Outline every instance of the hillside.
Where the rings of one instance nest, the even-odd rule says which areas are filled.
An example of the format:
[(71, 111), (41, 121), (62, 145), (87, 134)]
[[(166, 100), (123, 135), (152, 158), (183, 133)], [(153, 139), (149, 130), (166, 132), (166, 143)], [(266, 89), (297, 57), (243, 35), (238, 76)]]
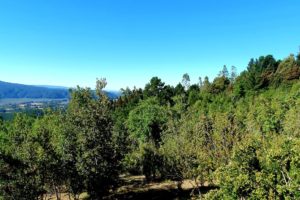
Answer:
[[(153, 77), (142, 89), (126, 89), (116, 101), (109, 101), (103, 92), (95, 92), (87, 88), (74, 88), (63, 112), (49, 111), (42, 113), (27, 112), (22, 105), (14, 106), (24, 114), (18, 114), (5, 121), (0, 118), (0, 199), (54, 199), (64, 199), (66, 195), (78, 198), (84, 196), (91, 200), (104, 199), (203, 199), (211, 200), (228, 199), (300, 199), (300, 76), (300, 53), (296, 56), (290, 55), (280, 61), (269, 54), (250, 61), (246, 69), (238, 75), (233, 66), (229, 72), (225, 65), (218, 75), (211, 81), (206, 77), (197, 84), (191, 84), (187, 73), (182, 76), (182, 81), (175, 86), (166, 84), (158, 77)], [(106, 80), (102, 79), (96, 82), (96, 91), (101, 91), (105, 88)], [(29, 103), (29, 107), (39, 111), (45, 107), (35, 103)], [(5, 113), (12, 112), (10, 108), (5, 108)], [(190, 187), (185, 187), (188, 182)]]
[[(12, 83), (1, 81), (0, 82), (0, 99), (10, 99), (15, 98), (20, 99), (18, 98), (27, 99), (65, 99), (69, 98), (69, 90), (67, 87), (51, 86), (37, 86), (20, 84), (16, 83)], [(106, 93), (110, 99), (114, 99), (119, 98), (120, 94), (119, 92), (111, 91), (106, 91)]]
[(53, 88), (44, 87), (27, 85), (12, 83), (11, 83), (0, 81), (0, 98), (40, 98), (59, 99), (68, 98), (69, 96), (69, 92), (67, 89)]

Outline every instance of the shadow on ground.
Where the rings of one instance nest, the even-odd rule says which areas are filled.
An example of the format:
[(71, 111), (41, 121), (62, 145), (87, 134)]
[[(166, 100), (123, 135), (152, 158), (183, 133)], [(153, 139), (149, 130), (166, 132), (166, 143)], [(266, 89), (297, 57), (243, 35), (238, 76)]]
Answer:
[(132, 175), (129, 179), (128, 177), (123, 178), (122, 186), (118, 188), (114, 193), (104, 199), (110, 200), (112, 199), (121, 200), (125, 199), (132, 200), (170, 200), (185, 200), (190, 199), (194, 196), (207, 193), (210, 190), (216, 188), (211, 186), (203, 186), (199, 188), (196, 188), (191, 185), (186, 184), (186, 187), (181, 190), (177, 189), (176, 183), (172, 182), (156, 182), (146, 183), (143, 176), (132, 177)]
[[(108, 199), (118, 199), (141, 200), (139, 199), (146, 200), (168, 200), (166, 199), (175, 200), (187, 200), (192, 198), (192, 190), (186, 190), (180, 191), (176, 189), (164, 190), (166, 189), (151, 189), (147, 191), (135, 192), (128, 192), (126, 193), (113, 195), (107, 198)], [(202, 194), (204, 194), (208, 191), (214, 188), (201, 188), (200, 190)], [(195, 192), (194, 195), (196, 195)]]

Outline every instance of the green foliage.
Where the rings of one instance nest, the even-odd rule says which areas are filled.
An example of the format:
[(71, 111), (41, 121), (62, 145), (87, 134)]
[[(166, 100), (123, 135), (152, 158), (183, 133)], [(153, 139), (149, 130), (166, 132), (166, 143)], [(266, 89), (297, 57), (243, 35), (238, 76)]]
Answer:
[(54, 112), (50, 111), (40, 118), (33, 118), (23, 114), (16, 115), (13, 121), (6, 124), (1, 123), (0, 140), (0, 163), (1, 167), (0, 180), (0, 197), (6, 199), (37, 199), (47, 192), (55, 192), (59, 199), (59, 193), (64, 186), (77, 200), (79, 194), (84, 191), (88, 192), (91, 199), (100, 199), (114, 184), (118, 180), (119, 158), (117, 157), (115, 140), (113, 136), (111, 104), (107, 97), (102, 90), (106, 84), (105, 80), (97, 81), (96, 99), (90, 90), (80, 88), (72, 91), (72, 96), (69, 107), (66, 113)]
[(33, 199), (37, 199), (43, 191), (41, 187), (41, 181), (37, 174), (36, 170), (28, 163), (18, 158), (14, 158), (10, 155), (6, 153), (1, 150), (0, 153), (0, 199), (11, 200), (18, 199), (22, 200)]
[(174, 94), (177, 95), (181, 95), (185, 93), (185, 90), (182, 84), (180, 83), (178, 83), (174, 89)]
[(0, 197), (7, 199), (36, 199), (39, 195), (43, 193), (42, 183), (43, 183), (42, 177), (39, 174), (38, 163), (34, 147), (35, 147), (33, 137), (31, 131), (33, 120), (25, 115), (18, 114), (13, 121), (8, 127), (2, 130), (0, 143)]
[(71, 91), (71, 99), (67, 110), (57, 111), (45, 110), (43, 115), (33, 116), (26, 114), (18, 114), (10, 121), (0, 120), (0, 199), (41, 199), (46, 193), (55, 192), (58, 198), (62, 190), (71, 194), (77, 200), (81, 192), (88, 192), (90, 199), (101, 199), (113, 189), (121, 173), (144, 174), (148, 181), (158, 178), (177, 181), (179, 188), (184, 179), (192, 179), (197, 187), (207, 184), (214, 185), (215, 189), (204, 195), (199, 191), (201, 198), (216, 199), (300, 199), (300, 169), (300, 110), (299, 54), (296, 58), (292, 55), (282, 61), (276, 60), (269, 54), (250, 61), (247, 69), (237, 77), (233, 66), (231, 76), (225, 66), (211, 84), (206, 76), (204, 81), (200, 80), (198, 85), (191, 85), (189, 75), (185, 74), (182, 81), (175, 88), (166, 84), (157, 77), (153, 77), (144, 89), (122, 89), (123, 95), (111, 102), (103, 91), (106, 84), (106, 79), (97, 80), (95, 92), (87, 88), (78, 88)]
[(228, 86), (230, 84), (230, 80), (226, 77), (224, 76), (219, 77), (215, 78), (213, 82), (211, 87), (211, 91), (213, 94), (217, 94), (221, 92), (225, 91), (225, 90)]
[(300, 66), (300, 51), (296, 57), (296, 61), (298, 66)]
[(242, 146), (235, 151), (234, 152), (231, 160), (229, 164), (225, 167), (218, 169), (218, 185), (222, 186), (221, 192), (224, 196), (224, 198), (230, 198), (234, 199), (250, 197), (255, 191), (256, 187), (261, 183), (257, 180), (261, 175), (261, 165), (258, 159), (257, 155), (260, 144), (255, 140), (248, 143)]
[(199, 87), (198, 85), (191, 85), (189, 88), (188, 92), (187, 90), (188, 98), (188, 103), (189, 105), (193, 105), (199, 98), (200, 95), (199, 90), (200, 92)]
[(299, 98), (287, 113), (286, 112), (285, 118), (283, 123), (283, 127), (285, 132), (287, 135), (291, 135), (298, 138), (300, 137), (300, 112), (299, 108), (300, 106), (300, 100)]
[(65, 171), (63, 167), (63, 160), (60, 153), (60, 149), (58, 147), (58, 142), (60, 141), (63, 134), (63, 128), (61, 123), (63, 120), (60, 113), (48, 113), (42, 118), (36, 119), (33, 125), (32, 132), (32, 138), (33, 142), (30, 146), (34, 146), (35, 157), (37, 166), (36, 166), (39, 171), (38, 173), (42, 180), (45, 190), (49, 188), (57, 193), (58, 193), (60, 185), (63, 185), (65, 180), (62, 180), (61, 177), (65, 176)]
[(182, 81), (182, 85), (186, 88), (184, 89), (188, 90), (190, 86), (190, 76), (186, 73), (184, 75), (183, 73)]
[(98, 80), (96, 93), (97, 95), (97, 99), (93, 99), (90, 90), (78, 88), (78, 90), (72, 93), (72, 99), (70, 103), (70, 108), (69, 112), (71, 123), (74, 127), (73, 129), (77, 135), (76, 152), (77, 150), (76, 159), (76, 167), (79, 173), (83, 178), (86, 188), (92, 199), (96, 199), (102, 197), (117, 180), (118, 170), (118, 162), (116, 158), (115, 146), (113, 142), (112, 125), (112, 120), (110, 110), (110, 103), (107, 97), (102, 90), (106, 84), (105, 80)]
[(220, 168), (216, 171), (216, 176), (220, 190), (210, 192), (207, 196), (208, 199), (298, 199), (300, 194), (299, 188), (299, 139), (290, 139), (280, 136), (270, 137), (270, 141), (261, 140), (260, 138), (256, 137), (251, 138), (236, 148), (232, 156), (231, 161), (228, 165)]
[(154, 97), (156, 97), (158, 100), (160, 104), (165, 104), (169, 102), (170, 104), (171, 100), (172, 95), (173, 97), (174, 90), (172, 87), (168, 86), (166, 86), (164, 82), (163, 82), (157, 77), (153, 77), (150, 81), (150, 83), (146, 84), (144, 91), (143, 90), (144, 96), (145, 98)]
[(166, 122), (167, 118), (165, 109), (161, 106), (156, 98), (150, 98), (146, 100), (141, 102), (140, 102), (138, 106), (129, 113), (127, 124), (128, 129), (132, 133), (130, 137), (140, 142), (145, 142), (152, 141), (156, 143), (160, 141), (161, 137), (161, 133), (164, 128), (164, 123)]
[(286, 82), (290, 80), (299, 79), (300, 75), (300, 68), (295, 59), (294, 55), (290, 55), (290, 56), (283, 60), (279, 65), (275, 75), (275, 81), (277, 81), (277, 84), (281, 82)]
[(211, 158), (209, 154), (208, 148), (210, 148), (206, 146), (206, 135), (203, 131), (211, 131), (206, 129), (208, 124), (201, 124), (206, 123), (205, 121), (197, 122), (193, 119), (187, 116), (183, 118), (181, 122), (179, 127), (174, 127), (175, 123), (170, 123), (166, 132), (163, 139), (163, 144), (160, 149), (160, 151), (163, 156), (163, 172), (165, 177), (172, 180), (181, 181), (188, 178), (196, 181), (200, 181), (201, 184), (203, 184), (205, 179), (209, 177), (209, 172), (213, 166), (210, 165), (211, 161)]
[[(160, 157), (158, 153), (159, 144), (160, 144), (162, 135), (162, 131), (164, 130), (167, 119), (166, 111), (164, 107), (160, 106), (157, 98), (150, 98), (140, 102), (138, 106), (131, 111), (126, 122), (127, 127), (130, 134), (130, 139), (132, 143), (130, 149), (131, 149), (125, 160), (126, 162), (125, 164), (127, 169), (131, 171), (143, 171), (143, 172), (149, 180), (155, 177), (157, 172), (156, 168), (160, 165)], [(133, 161), (132, 156), (138, 161), (131, 162)]]

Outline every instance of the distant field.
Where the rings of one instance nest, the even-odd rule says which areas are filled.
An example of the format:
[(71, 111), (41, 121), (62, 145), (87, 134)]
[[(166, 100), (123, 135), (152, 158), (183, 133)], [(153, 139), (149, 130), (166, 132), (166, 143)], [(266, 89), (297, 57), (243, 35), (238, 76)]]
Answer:
[(58, 101), (63, 101), (68, 99), (56, 99), (40, 98), (2, 98), (4, 99), (0, 99), (0, 106), (11, 104), (18, 104), (30, 102), (41, 102)]

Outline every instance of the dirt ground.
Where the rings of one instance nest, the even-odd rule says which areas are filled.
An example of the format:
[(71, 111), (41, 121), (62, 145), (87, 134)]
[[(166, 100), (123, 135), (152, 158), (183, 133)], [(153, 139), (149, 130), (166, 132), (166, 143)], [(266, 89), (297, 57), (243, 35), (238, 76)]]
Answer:
[[(201, 188), (197, 188), (197, 186), (194, 181), (190, 180), (184, 180), (182, 184), (182, 190), (178, 190), (177, 182), (173, 181), (155, 181), (147, 183), (144, 176), (126, 176), (124, 175), (119, 178), (121, 179), (120, 186), (115, 189), (111, 194), (104, 198), (108, 200), (114, 199), (118, 200), (125, 199), (135, 200), (140, 199), (146, 200), (149, 199), (161, 200), (170, 199), (179, 200), (188, 199), (192, 199), (191, 196), (196, 196), (205, 193), (212, 188), (207, 185), (209, 184), (204, 184)], [(68, 194), (62, 193), (60, 198), (63, 200), (69, 200)], [(46, 200), (56, 200), (55, 195), (48, 195)], [(79, 199), (83, 200), (87, 198), (87, 194), (81, 194)], [(70, 199), (73, 200), (73, 198)]]

